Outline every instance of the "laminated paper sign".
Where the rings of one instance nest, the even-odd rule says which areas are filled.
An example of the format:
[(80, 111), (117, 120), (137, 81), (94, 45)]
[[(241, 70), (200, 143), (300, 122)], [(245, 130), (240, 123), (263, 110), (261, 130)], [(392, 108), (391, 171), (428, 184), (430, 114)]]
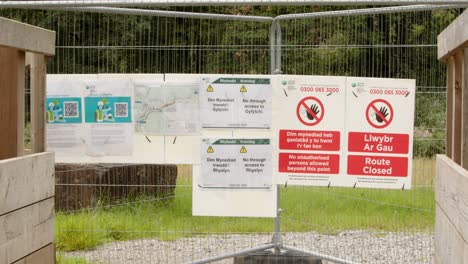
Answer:
[(270, 188), (272, 185), (272, 164), (271, 160), (272, 154), (272, 150), (269, 139), (203, 139), (201, 146), (201, 186), (205, 188)]
[(99, 80), (94, 83), (86, 86), (84, 100), (86, 129), (87, 135), (86, 139), (87, 147), (87, 154), (93, 156), (118, 155), (128, 155), (132, 154), (133, 138), (132, 111), (132, 97), (133, 91), (130, 80)]
[(177, 82), (147, 81), (139, 80), (134, 82), (134, 90), (135, 130), (137, 133), (150, 134), (196, 134), (200, 132), (199, 101), (199, 82)]
[(238, 76), (230, 77), (206, 76), (202, 78), (200, 89), (201, 122), (203, 128), (269, 128), (271, 125), (271, 103), (272, 91), (269, 77), (242, 77)]
[(58, 155), (77, 154), (84, 154), (82, 146), (84, 142), (82, 132), (83, 113), (82, 112), (82, 92), (85, 84), (81, 82), (64, 80), (47, 80), (46, 110), (45, 114), (46, 118), (46, 143), (48, 151), (55, 151)]

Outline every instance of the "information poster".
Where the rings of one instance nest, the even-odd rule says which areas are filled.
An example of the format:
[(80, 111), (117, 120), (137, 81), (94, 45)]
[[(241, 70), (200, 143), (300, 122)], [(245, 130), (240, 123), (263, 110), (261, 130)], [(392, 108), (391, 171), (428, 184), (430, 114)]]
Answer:
[(201, 146), (201, 186), (205, 188), (271, 188), (272, 184), (272, 149), (269, 139), (203, 139)]
[(411, 184), (413, 138), (415, 92), (415, 80), (368, 78), (349, 77), (347, 81), (346, 127), (347, 131), (347, 173), (356, 186), (384, 188), (411, 189)]
[(278, 171), (281, 177), (290, 184), (323, 186), (327, 186), (344, 170), (341, 155), (344, 147), (343, 140), (345, 125), (345, 102), (346, 98), (345, 83), (345, 77), (317, 76), (284, 76), (275, 76), (275, 104), (280, 111), (275, 112), (274, 123), (276, 134), (278, 138)]
[(87, 154), (93, 156), (118, 155), (130, 155), (132, 151), (133, 141), (132, 108), (132, 97), (133, 91), (130, 80), (99, 80), (92, 84), (88, 84), (85, 89), (84, 104), (85, 113)]
[(232, 77), (204, 76), (201, 81), (200, 88), (201, 123), (203, 128), (270, 128), (271, 124), (271, 104), (272, 94), (271, 81), (269, 77), (246, 77), (236, 76)]
[(141, 81), (137, 80), (133, 82), (134, 90), (135, 132), (145, 134), (196, 134), (200, 132), (199, 82), (173, 82), (151, 81)]
[(46, 103), (46, 140), (47, 150), (57, 152), (58, 155), (68, 155), (66, 153), (83, 154), (80, 148), (84, 141), (82, 138), (82, 124), (83, 120), (82, 109), (82, 92), (85, 84), (81, 82), (62, 80), (47, 80)]

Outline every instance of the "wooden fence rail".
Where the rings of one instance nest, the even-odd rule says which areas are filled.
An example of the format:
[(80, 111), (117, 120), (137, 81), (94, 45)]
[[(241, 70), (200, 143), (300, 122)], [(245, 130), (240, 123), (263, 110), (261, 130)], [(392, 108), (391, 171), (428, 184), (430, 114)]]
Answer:
[(0, 160), (0, 195), (1, 199), (0, 206), (0, 263), (55, 263), (55, 254), (49, 254), (53, 250), (54, 230), (54, 153), (41, 153), (12, 159)]

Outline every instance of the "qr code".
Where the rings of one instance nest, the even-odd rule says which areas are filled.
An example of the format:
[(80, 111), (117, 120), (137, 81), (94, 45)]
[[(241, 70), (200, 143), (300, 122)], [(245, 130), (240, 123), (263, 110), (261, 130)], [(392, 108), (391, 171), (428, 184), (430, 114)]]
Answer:
[(75, 118), (79, 117), (78, 110), (78, 102), (74, 101), (69, 101), (71, 102), (63, 102), (64, 110), (64, 117), (69, 118)]
[(128, 117), (128, 104), (126, 103), (116, 103), (114, 104), (115, 110), (115, 117)]

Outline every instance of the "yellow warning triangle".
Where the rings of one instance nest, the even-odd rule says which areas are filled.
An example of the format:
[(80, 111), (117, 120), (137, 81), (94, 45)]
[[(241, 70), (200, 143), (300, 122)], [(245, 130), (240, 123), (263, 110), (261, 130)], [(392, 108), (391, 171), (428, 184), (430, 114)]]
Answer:
[(213, 92), (214, 90), (214, 89), (210, 84), (207, 89), (207, 92)]
[(247, 148), (246, 150), (245, 146), (242, 146), (241, 150), (240, 148), (240, 153), (247, 153)]
[(207, 150), (207, 153), (214, 153), (214, 150), (210, 145)]
[(242, 85), (242, 86), (240, 90), (241, 93), (243, 93), (247, 92), (247, 90), (245, 86), (246, 85)]

